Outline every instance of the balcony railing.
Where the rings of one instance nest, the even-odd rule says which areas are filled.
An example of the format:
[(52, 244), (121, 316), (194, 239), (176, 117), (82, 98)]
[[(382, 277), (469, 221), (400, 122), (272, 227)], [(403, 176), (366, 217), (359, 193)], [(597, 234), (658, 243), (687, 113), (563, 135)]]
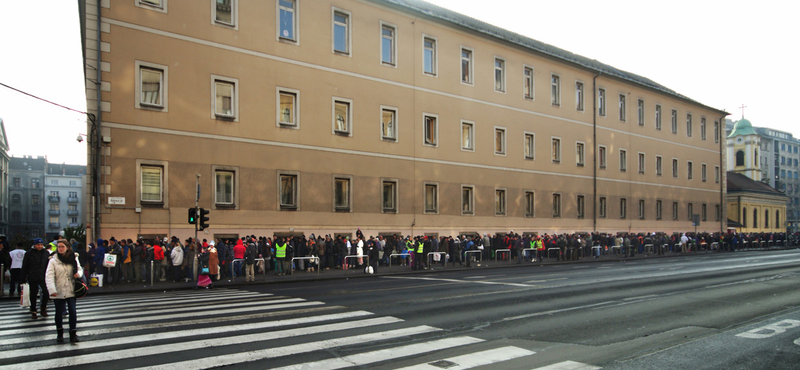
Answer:
[(79, 198), (75, 197), (69, 197), (68, 199), (68, 203), (79, 203)]
[(52, 229), (60, 229), (60, 223), (49, 223), (49, 228)]
[(60, 211), (58, 210), (49, 210), (48, 213), (50, 216), (58, 216), (60, 215)]
[(77, 228), (79, 225), (79, 223), (70, 223), (68, 224), (70, 228)]
[(49, 202), (53, 203), (57, 203), (60, 202), (60, 196), (49, 196)]
[(79, 215), (79, 211), (77, 210), (68, 210), (67, 212), (68, 216), (77, 216)]

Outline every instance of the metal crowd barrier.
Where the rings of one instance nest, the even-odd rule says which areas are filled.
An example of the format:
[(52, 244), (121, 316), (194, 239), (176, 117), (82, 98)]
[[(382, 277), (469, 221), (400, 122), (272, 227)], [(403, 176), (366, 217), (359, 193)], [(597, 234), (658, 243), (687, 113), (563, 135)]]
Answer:
[[(443, 268), (444, 269), (446, 265), (447, 253), (448, 252), (429, 252), (427, 256), (427, 261), (428, 265), (432, 268), (431, 259), (431, 255), (438, 254), (440, 255), (440, 261), (437, 262), (442, 262)], [(438, 261), (433, 261), (436, 262)]]
[(498, 258), (498, 254), (501, 252), (508, 252), (509, 254), (509, 262), (511, 259), (510, 252), (512, 251), (509, 249), (496, 249), (495, 252), (495, 262), (497, 262)]
[[(290, 275), (293, 275), (294, 267), (294, 261), (297, 260), (316, 260), (318, 267), (319, 265), (319, 257), (293, 257), (291, 260), (290, 271)], [(317, 268), (317, 272), (319, 275), (319, 268)]]
[[(393, 253), (395, 254), (390, 254), (389, 262), (389, 266), (387, 267), (391, 268), (392, 266), (392, 261), (393, 257), (398, 256), (402, 257), (405, 256), (406, 258), (411, 256), (410, 255), (409, 253), (404, 254), (400, 253)], [(403, 258), (404, 260), (406, 259), (404, 258)], [(402, 263), (401, 264), (402, 266)]]
[[(522, 257), (524, 258), (526, 257), (525, 253), (530, 251), (531, 252), (535, 252), (537, 250), (534, 248), (524, 248), (526, 249), (522, 249)], [(534, 257), (532, 257), (532, 261), (535, 261), (535, 253), (534, 253)]]
[(464, 251), (465, 256), (465, 260), (467, 258), (469, 258), (468, 254), (473, 253), (477, 253), (480, 260), (481, 262), (482, 260), (482, 250), (466, 250), (468, 251)]
[(233, 277), (231, 278), (234, 279), (237, 277), (236, 272), (236, 267), (235, 269), (236, 263), (236, 261), (241, 261), (243, 267), (242, 268), (242, 269), (246, 268), (244, 266), (244, 259), (233, 259), (231, 263), (232, 273)]
[(556, 247), (552, 247), (547, 249), (547, 257), (550, 258), (550, 252), (551, 250), (555, 250), (559, 251), (560, 254), (560, 248)]
[(366, 265), (369, 265), (369, 256), (367, 255), (348, 255), (344, 257), (344, 263), (347, 264), (347, 259), (350, 258), (366, 258)]
[(654, 246), (653, 244), (646, 244), (645, 243), (644, 248), (645, 253), (650, 254), (651, 254), (655, 253)]

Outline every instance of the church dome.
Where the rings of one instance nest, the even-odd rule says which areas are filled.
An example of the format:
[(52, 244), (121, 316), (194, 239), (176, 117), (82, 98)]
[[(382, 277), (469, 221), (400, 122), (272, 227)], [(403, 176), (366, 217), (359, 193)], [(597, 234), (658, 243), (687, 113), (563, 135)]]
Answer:
[(731, 133), (728, 137), (744, 136), (751, 135), (755, 135), (756, 133), (755, 129), (753, 128), (751, 122), (748, 120), (743, 118), (736, 122), (733, 129)]

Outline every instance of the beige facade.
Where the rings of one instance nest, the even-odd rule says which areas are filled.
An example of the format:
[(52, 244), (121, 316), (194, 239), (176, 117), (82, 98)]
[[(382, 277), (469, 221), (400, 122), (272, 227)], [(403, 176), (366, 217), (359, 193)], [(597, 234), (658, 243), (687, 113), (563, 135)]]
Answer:
[[(266, 235), (289, 231), (321, 234), (352, 233), (358, 226), (367, 234), (387, 233), (452, 235), (464, 232), (681, 231), (692, 229), (690, 215), (705, 213), (699, 230), (721, 231), (724, 184), (719, 122), (727, 113), (694, 102), (648, 80), (595, 62), (591, 66), (561, 50), (549, 55), (530, 40), (505, 32), (503, 39), (479, 31), (490, 26), (470, 19), (467, 27), (446, 19), (433, 18), (416, 8), (391, 1), (319, 0), (231, 2), (231, 8), (215, 8), (215, 1), (133, 0), (114, 2), (101, 1), (99, 26), (93, 2), (87, 1), (86, 28), (102, 30), (100, 44), (87, 31), (87, 64), (93, 66), (97, 48), (101, 50), (102, 92), (99, 106), (95, 100), (95, 84), (86, 85), (89, 108), (101, 106), (103, 134), (101, 232), (102, 236), (194, 235), (194, 227), (186, 223), (187, 208), (195, 205), (195, 180), (202, 188), (198, 206), (212, 210), (206, 235)], [(660, 108), (660, 129), (655, 120)]]
[(728, 219), (742, 225), (736, 228), (738, 232), (753, 233), (781, 233), (786, 232), (786, 224), (787, 196), (764, 183), (752, 180), (744, 174), (728, 174), (727, 199)]

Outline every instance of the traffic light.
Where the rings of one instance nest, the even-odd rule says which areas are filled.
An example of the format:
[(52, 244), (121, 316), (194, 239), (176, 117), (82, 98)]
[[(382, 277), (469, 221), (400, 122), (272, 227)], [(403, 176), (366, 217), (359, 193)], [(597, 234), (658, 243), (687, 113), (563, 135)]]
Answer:
[(188, 209), (188, 223), (191, 224), (197, 224), (197, 208), (195, 207)]
[(199, 218), (199, 225), (198, 230), (202, 231), (203, 230), (209, 227), (208, 223), (209, 219), (208, 214), (211, 212), (200, 207), (198, 216)]

